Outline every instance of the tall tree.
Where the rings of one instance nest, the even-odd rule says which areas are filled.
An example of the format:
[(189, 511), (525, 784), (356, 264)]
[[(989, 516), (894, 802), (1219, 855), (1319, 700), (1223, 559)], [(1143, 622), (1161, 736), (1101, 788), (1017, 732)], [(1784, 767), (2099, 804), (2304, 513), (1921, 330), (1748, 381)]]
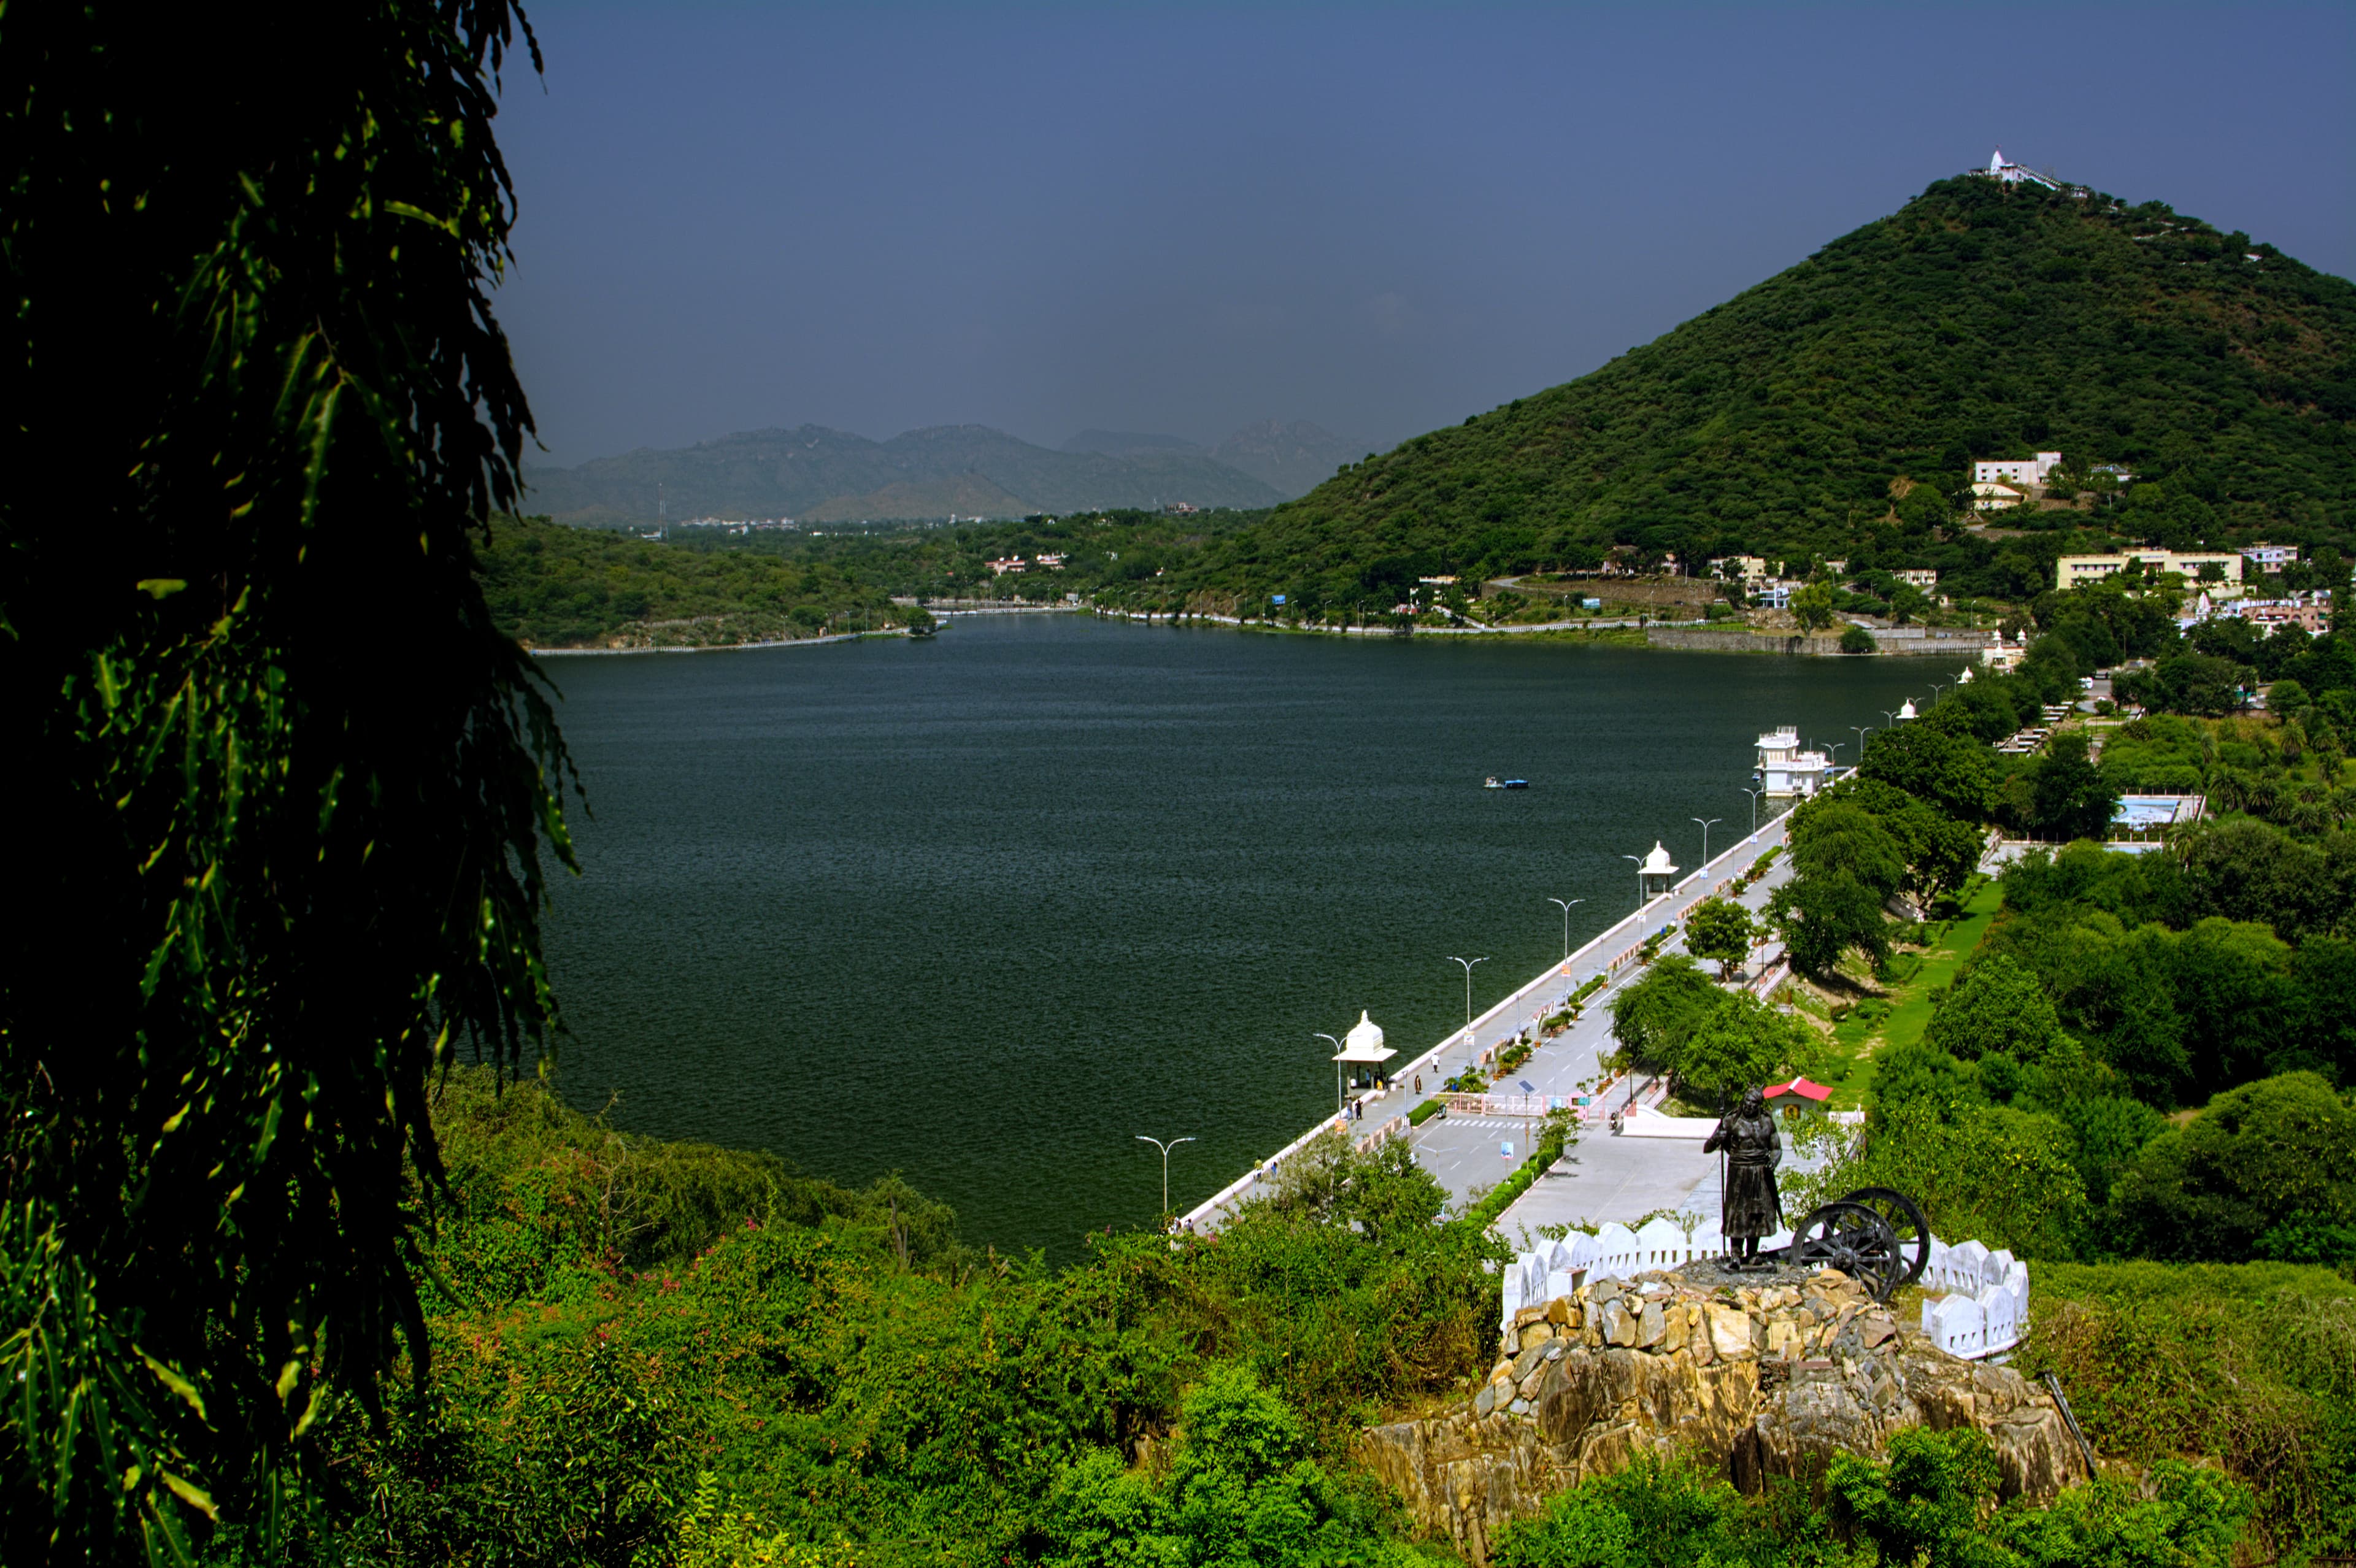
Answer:
[[(551, 1017), (537, 933), (544, 855), (570, 858), (558, 801), (563, 752), (529, 661), (492, 624), (473, 575), (475, 539), (512, 498), (529, 412), (490, 307), (514, 208), (492, 128), (500, 73), (520, 23), (509, 0), (373, 0), (343, 9), (27, 6), (0, 15), (12, 340), (5, 357), (7, 495), (0, 499), (0, 700), (5, 703), (7, 818), (29, 829), (14, 891), (27, 920), (0, 955), (0, 1352), (11, 1393), (0, 1433), (0, 1557), (23, 1563), (166, 1555), (199, 1514), (284, 1520), (325, 1406), (340, 1392), (369, 1401), (403, 1342), (420, 1376), (426, 1352), (412, 1276), (415, 1231), (440, 1171), (426, 1108), (430, 1074), (463, 1048), (520, 1063)], [(265, 69), (262, 52), (301, 38), (299, 66)]]

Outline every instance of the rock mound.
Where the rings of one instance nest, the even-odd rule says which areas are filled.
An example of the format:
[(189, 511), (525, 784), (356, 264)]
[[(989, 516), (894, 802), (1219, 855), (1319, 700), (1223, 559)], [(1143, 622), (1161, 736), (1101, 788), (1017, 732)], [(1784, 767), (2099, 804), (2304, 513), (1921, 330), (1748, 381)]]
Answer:
[(1398, 1491), (1423, 1530), (1446, 1534), (1477, 1564), (1485, 1563), (1495, 1534), (1566, 1486), (1623, 1467), (1638, 1454), (1697, 1450), (1722, 1463), (1735, 1485), (1755, 1491), (1769, 1475), (1816, 1478), (1837, 1450), (1879, 1456), (1890, 1434), (1906, 1427), (1976, 1426), (1989, 1435), (2003, 1470), (2003, 1494), (2042, 1499), (2087, 1477), (2083, 1459), (2051, 1397), (2009, 1369), (1960, 1360), (1939, 1349), (1838, 1272), (1826, 1269), (1802, 1283), (1710, 1284), (1671, 1272), (1581, 1284), (1571, 1295), (1518, 1311), (1504, 1336), (1500, 1361), (1474, 1395), (1447, 1413), (1371, 1428), (1360, 1438), (1363, 1460)]

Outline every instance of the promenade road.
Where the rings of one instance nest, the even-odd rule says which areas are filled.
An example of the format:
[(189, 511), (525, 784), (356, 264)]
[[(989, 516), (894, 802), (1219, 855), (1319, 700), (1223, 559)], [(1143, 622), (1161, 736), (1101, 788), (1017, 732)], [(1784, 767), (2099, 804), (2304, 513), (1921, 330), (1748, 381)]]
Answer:
[[(1396, 1067), (1394, 1091), (1368, 1103), (1355, 1131), (1371, 1131), (1383, 1121), (1412, 1108), (1482, 1051), (1513, 1038), (1560, 1007), (1564, 998), (1667, 921), (1682, 924), (1690, 908), (1783, 842), (1788, 819), (1778, 815), (1719, 851), (1706, 866), (1688, 871), (1668, 894), (1657, 896), (1580, 949), (1569, 962), (1550, 966), (1441, 1043)], [(1702, 1163), (1697, 1146), (1678, 1140), (1618, 1139), (1598, 1122), (1583, 1136), (1580, 1169), (1598, 1172), (1589, 1186), (1605, 1186), (1604, 1170), (1617, 1171), (1608, 1208), (1590, 1211), (1594, 1220), (1622, 1219), (1691, 1199), (1690, 1168)], [(1452, 1204), (1462, 1205), (1475, 1190), (1493, 1186), (1527, 1157), (1529, 1132), (1518, 1125), (1478, 1125), (1483, 1118), (1459, 1117), (1430, 1120), (1411, 1135), (1415, 1156), (1449, 1190)], [(1608, 1004), (1620, 986), (1642, 974), (1642, 966), (1629, 963), (1612, 984), (1588, 998), (1581, 1021), (1539, 1047), (1529, 1061), (1494, 1086), (1496, 1092), (1570, 1095), (1586, 1092), (1601, 1074), (1601, 1057), (1613, 1050)], [(1255, 1179), (1184, 1216), (1197, 1229), (1217, 1224), (1221, 1211), (1264, 1190), (1265, 1183)], [(1781, 856), (1762, 880), (1740, 898), (1756, 911), (1790, 873)], [(1631, 1145), (1624, 1153), (1597, 1154), (1594, 1144)], [(1683, 951), (1682, 929), (1665, 950)], [(1509, 1159), (1500, 1147), (1510, 1137), (1516, 1150)], [(1549, 1177), (1537, 1185), (1562, 1185), (1565, 1178)], [(1640, 1198), (1647, 1200), (1622, 1215), (1617, 1211)]]

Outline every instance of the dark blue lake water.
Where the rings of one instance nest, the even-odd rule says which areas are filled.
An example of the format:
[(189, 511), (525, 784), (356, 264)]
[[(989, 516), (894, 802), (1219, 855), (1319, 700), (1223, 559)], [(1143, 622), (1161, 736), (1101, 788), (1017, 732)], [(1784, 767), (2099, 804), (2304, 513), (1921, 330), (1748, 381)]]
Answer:
[[(891, 640), (742, 653), (550, 660), (594, 816), (578, 826), (586, 874), (560, 887), (548, 951), (572, 1029), (558, 1069), (568, 1098), (635, 1131), (778, 1151), (809, 1170), (854, 1183), (893, 1168), (958, 1209), (969, 1240), (1070, 1256), (1084, 1228), (1150, 1221), (1160, 1206), (1160, 1157), (1135, 1135), (1194, 1136), (1172, 1159), (1172, 1200), (1183, 1209), (1292, 1137), (1333, 1103), (1331, 1052), (1312, 1032), (1343, 1033), (1366, 1008), (1407, 1059), (1463, 1019), (1462, 957), (1476, 957), (1476, 1010), (1560, 954), (1563, 922), (1547, 896), (1572, 899), (1575, 944), (1634, 905), (1632, 855), (1663, 840), (1681, 867), (1697, 864), (1706, 816), (1717, 848), (1748, 825), (1754, 736), (1782, 721), (1855, 755), (1851, 731), (1954, 672), (1944, 659), (1788, 660), (1473, 639), (1352, 640), (1142, 627), (1068, 615), (965, 620), (931, 643)], [(1527, 792), (1484, 791), (1486, 774), (1527, 777)]]

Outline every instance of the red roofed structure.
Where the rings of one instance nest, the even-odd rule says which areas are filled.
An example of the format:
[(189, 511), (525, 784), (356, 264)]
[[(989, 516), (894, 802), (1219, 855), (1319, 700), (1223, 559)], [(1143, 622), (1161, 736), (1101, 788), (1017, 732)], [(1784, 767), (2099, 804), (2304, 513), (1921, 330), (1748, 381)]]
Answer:
[(1828, 1099), (1832, 1092), (1829, 1087), (1815, 1083), (1801, 1077), (1796, 1077), (1788, 1083), (1766, 1087), (1763, 1092), (1765, 1097), (1772, 1098), (1788, 1093), (1795, 1093), (1812, 1101), (1821, 1102)]

